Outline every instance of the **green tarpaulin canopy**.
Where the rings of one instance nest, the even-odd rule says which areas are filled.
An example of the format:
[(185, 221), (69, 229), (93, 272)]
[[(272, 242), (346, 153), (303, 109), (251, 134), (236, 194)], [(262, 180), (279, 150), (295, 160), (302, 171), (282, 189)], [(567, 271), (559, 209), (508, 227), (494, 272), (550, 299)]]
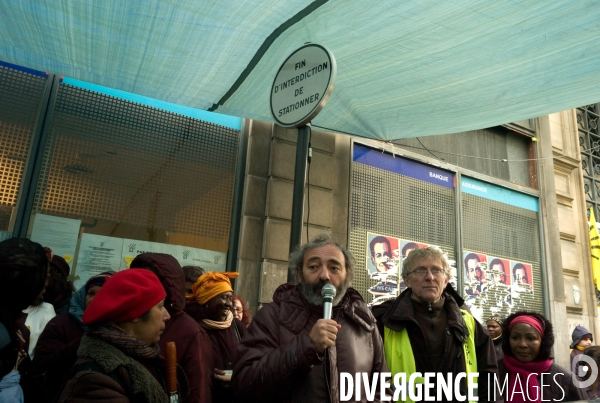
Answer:
[(383, 1), (333, 0), (329, 1), (233, 0), (202, 1), (194, 0), (71, 0), (7, 0), (0, 3), (0, 60), (178, 104), (248, 118), (272, 121), (269, 109), (270, 87), (280, 65), (291, 52), (309, 41), (326, 46), (336, 56), (338, 71), (336, 85), (329, 102), (313, 122), (313, 126), (384, 140), (471, 130), (525, 119), (600, 101), (600, 3), (591, 0), (555, 1), (462, 0), (450, 1)]

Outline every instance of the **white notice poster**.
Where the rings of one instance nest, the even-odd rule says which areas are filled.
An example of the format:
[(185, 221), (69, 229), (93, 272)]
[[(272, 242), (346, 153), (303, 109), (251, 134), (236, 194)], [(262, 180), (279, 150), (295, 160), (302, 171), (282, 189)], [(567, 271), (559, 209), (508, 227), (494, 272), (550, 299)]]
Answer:
[(77, 289), (83, 285), (91, 277), (102, 272), (111, 270), (116, 272), (120, 270), (123, 245), (123, 238), (118, 238), (84, 233), (81, 238), (79, 250), (77, 258), (76, 275), (76, 280), (74, 284)]
[(123, 239), (122, 250), (121, 269), (130, 268), (130, 264), (136, 256), (142, 253), (149, 252), (157, 252), (154, 250), (152, 250), (151, 245), (154, 242), (136, 240), (128, 239)]
[(153, 242), (128, 239), (124, 239), (123, 242), (121, 265), (121, 269), (129, 268), (132, 261), (139, 254), (147, 252), (169, 254), (175, 257), (182, 267), (188, 265), (200, 266), (206, 271), (216, 271), (221, 272), (225, 271), (226, 265), (226, 253), (207, 250), (184, 246)]
[(71, 265), (75, 254), (78, 238), (81, 221), (78, 220), (47, 215), (39, 213), (35, 215), (33, 229), (31, 235), (31, 240), (51, 249), (55, 255), (62, 256)]
[(193, 254), (192, 263), (185, 263), (189, 264), (202, 267), (206, 271), (214, 271), (221, 272), (225, 271), (226, 267), (226, 253), (208, 250), (192, 248), (189, 248)]

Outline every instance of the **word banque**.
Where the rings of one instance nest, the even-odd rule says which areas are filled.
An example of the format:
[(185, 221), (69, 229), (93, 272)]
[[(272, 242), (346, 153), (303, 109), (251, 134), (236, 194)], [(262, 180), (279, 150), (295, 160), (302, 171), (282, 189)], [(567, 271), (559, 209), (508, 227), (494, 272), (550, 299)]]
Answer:
[[(407, 397), (414, 402), (427, 401), (478, 401), (478, 373), (460, 373), (454, 376), (450, 373), (438, 373), (430, 372), (422, 373), (416, 372), (409, 375), (405, 373), (397, 373), (393, 378), (390, 372), (373, 373), (370, 380), (369, 373), (358, 373), (354, 374), (344, 372), (340, 374), (340, 401), (360, 400), (363, 390), (367, 401), (374, 401), (377, 395), (381, 401), (406, 401)], [(496, 375), (487, 374), (488, 394), (491, 400), (495, 400), (501, 396), (508, 396), (510, 401), (516, 396), (520, 396), (526, 401), (554, 401), (544, 397), (542, 387), (555, 383), (564, 395), (555, 401), (562, 401), (565, 396), (565, 392), (555, 376), (563, 374), (542, 373), (540, 377), (539, 386), (534, 387), (532, 392), (528, 386), (529, 377), (521, 377), (517, 375), (516, 382), (510, 387), (508, 374), (502, 379)], [(463, 393), (460, 386), (464, 379), (467, 383), (467, 393)], [(394, 392), (392, 397), (385, 392), (392, 387)], [(580, 387), (589, 385), (576, 385)], [(534, 376), (538, 374), (530, 374)]]

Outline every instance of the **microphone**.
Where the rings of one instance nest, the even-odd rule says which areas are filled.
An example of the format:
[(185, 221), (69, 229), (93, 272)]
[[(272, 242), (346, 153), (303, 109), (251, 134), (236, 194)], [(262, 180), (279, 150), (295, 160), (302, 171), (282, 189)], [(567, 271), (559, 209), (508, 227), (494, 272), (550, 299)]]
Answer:
[(321, 293), (323, 300), (324, 319), (331, 319), (333, 298), (336, 296), (336, 288), (331, 284), (327, 283), (322, 287)]

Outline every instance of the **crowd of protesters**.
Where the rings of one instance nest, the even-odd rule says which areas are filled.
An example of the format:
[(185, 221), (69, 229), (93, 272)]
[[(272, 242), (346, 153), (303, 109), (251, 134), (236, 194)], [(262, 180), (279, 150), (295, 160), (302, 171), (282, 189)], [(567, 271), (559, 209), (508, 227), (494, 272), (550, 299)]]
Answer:
[[(466, 308), (463, 300), (450, 283), (450, 265), (445, 254), (436, 247), (416, 249), (403, 261), (401, 277), (408, 288), (395, 299), (370, 308), (350, 285), (356, 263), (351, 253), (324, 233), (292, 252), (288, 268), (296, 274), (297, 282), (279, 286), (273, 296), (273, 302), (262, 307), (253, 318), (245, 300), (235, 293), (231, 282), (239, 273), (205, 271), (197, 266), (181, 266), (171, 254), (145, 253), (138, 255), (127, 270), (102, 272), (89, 278), (81, 288), (74, 290), (68, 262), (31, 240), (13, 238), (0, 242), (0, 402), (170, 402), (340, 402), (341, 374), (364, 374), (378, 385), (358, 382), (350, 392), (352, 401), (384, 401), (395, 389), (376, 376), (381, 373), (404, 374), (439, 372), (453, 376), (475, 372), (479, 374), (478, 400), (484, 402), (567, 401), (600, 398), (600, 388), (593, 363), (600, 364), (600, 346), (593, 346), (593, 334), (580, 325), (572, 333), (571, 358), (575, 376), (553, 361), (554, 332), (552, 323), (538, 312), (517, 311), (506, 318), (492, 316), (481, 325)], [(320, 292), (327, 283), (335, 289), (330, 317), (323, 317), (324, 299)], [(176, 345), (175, 366), (164, 357), (172, 341)], [(491, 375), (509, 386), (502, 391), (487, 383)], [(456, 383), (459, 392), (466, 393), (472, 385), (466, 377)], [(438, 401), (455, 401), (450, 396), (438, 394)], [(544, 383), (544, 374), (555, 381)], [(438, 385), (431, 387), (435, 396)]]

